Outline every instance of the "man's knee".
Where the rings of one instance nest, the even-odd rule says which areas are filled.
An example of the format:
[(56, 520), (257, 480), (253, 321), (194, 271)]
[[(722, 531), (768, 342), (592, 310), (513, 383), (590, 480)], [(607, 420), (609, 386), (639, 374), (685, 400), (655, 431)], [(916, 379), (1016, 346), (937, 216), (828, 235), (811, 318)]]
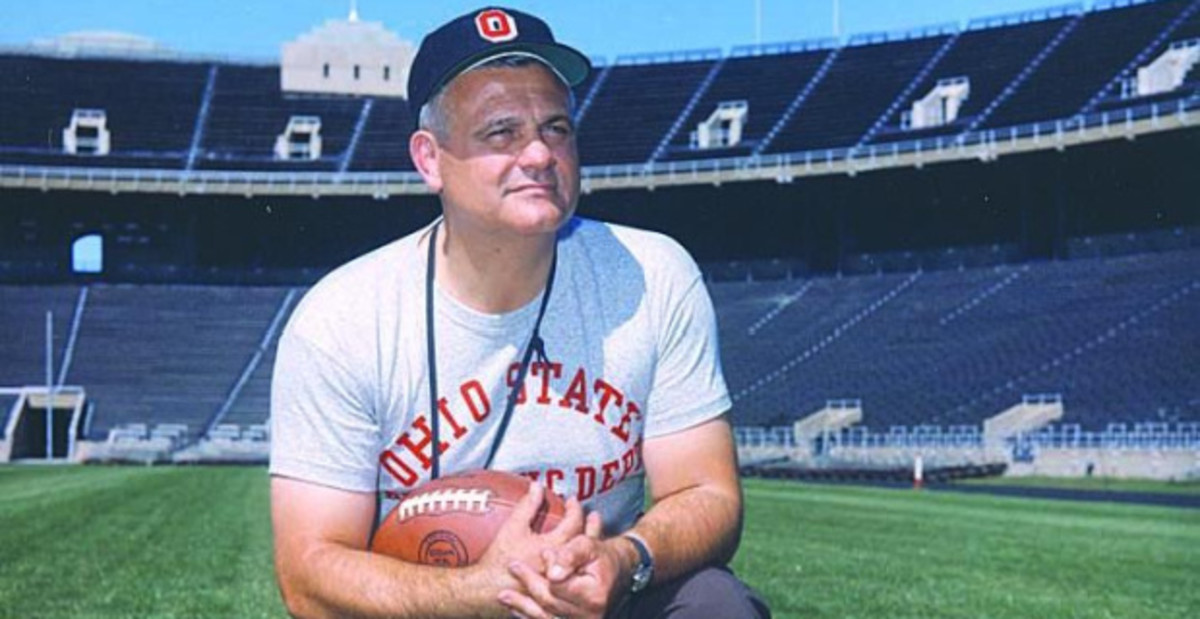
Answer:
[(770, 613), (765, 602), (755, 591), (741, 581), (731, 572), (724, 568), (705, 568), (686, 577), (680, 583), (676, 594), (661, 616), (675, 619), (698, 618), (770, 618)]

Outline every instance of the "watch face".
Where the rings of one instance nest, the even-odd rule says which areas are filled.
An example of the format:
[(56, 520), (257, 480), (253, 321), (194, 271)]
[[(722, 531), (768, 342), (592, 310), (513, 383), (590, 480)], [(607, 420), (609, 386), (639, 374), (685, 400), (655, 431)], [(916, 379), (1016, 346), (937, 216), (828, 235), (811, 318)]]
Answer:
[(644, 564), (639, 566), (633, 575), (633, 583), (631, 588), (634, 593), (638, 592), (646, 588), (649, 584), (652, 578), (652, 566)]

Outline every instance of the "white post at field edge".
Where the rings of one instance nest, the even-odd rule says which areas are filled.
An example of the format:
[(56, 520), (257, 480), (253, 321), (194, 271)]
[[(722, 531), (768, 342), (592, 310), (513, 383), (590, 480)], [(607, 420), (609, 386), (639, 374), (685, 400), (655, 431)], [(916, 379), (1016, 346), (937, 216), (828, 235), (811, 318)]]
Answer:
[(923, 485), (923, 457), (919, 454), (915, 456), (913, 471), (913, 485), (914, 489), (921, 489)]

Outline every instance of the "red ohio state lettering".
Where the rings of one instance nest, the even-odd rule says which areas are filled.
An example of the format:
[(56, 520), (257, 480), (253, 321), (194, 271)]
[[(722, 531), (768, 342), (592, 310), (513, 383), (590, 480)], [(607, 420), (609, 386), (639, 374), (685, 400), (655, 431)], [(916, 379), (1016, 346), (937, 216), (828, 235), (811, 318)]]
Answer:
[(447, 422), (452, 430), (454, 439), (459, 439), (467, 433), (467, 430), (459, 424), (450, 411), (448, 405), (448, 400), (443, 397), (438, 400), (438, 406), (441, 418)]
[(490, 412), (490, 402), (482, 385), (478, 380), (472, 380), (460, 386), (460, 392), (470, 410), (472, 416), (476, 422), (482, 422), (486, 419)]
[(530, 365), (530, 371), (533, 376), (542, 376), (541, 391), (536, 400), (538, 404), (546, 405), (551, 404), (552, 400), (549, 393), (550, 381), (551, 378), (557, 379), (561, 377), (562, 371), (562, 363), (553, 363), (535, 362)]
[(512, 17), (504, 11), (497, 9), (489, 9), (478, 14), (475, 19), (477, 29), (481, 37), (495, 43), (513, 40), (518, 35), (516, 24)]
[(627, 403), (626, 411), (618, 424), (610, 429), (611, 433), (623, 441), (628, 442), (631, 435), (630, 426), (634, 417), (641, 418), (640, 409), (633, 400)]
[(411, 487), (419, 481), (420, 477), (416, 471), (406, 463), (401, 460), (399, 456), (389, 450), (385, 450), (380, 457), (381, 466), (398, 482), (402, 485), (407, 487)]
[(555, 487), (555, 483), (558, 481), (562, 481), (565, 477), (565, 472), (561, 470), (552, 468), (547, 471), (545, 476), (547, 488), (552, 492), (556, 492)]
[[(515, 385), (520, 369), (520, 363), (514, 362), (509, 366), (506, 378), (506, 384), (510, 389)], [(526, 389), (524, 380), (518, 389), (515, 404), (520, 405), (525, 403), (526, 399)]]
[(605, 414), (610, 404), (614, 399), (616, 407), (621, 407), (624, 401), (624, 395), (614, 386), (603, 379), (596, 379), (594, 383), (594, 390), (599, 396), (598, 409), (593, 419), (598, 423), (603, 425), (605, 422)]
[(587, 380), (585, 372), (583, 368), (579, 368), (571, 382), (566, 393), (557, 404), (563, 408), (573, 408), (577, 411), (584, 414), (588, 414), (587, 389)]
[(620, 468), (620, 460), (614, 460), (602, 464), (603, 480), (600, 489), (601, 493), (607, 492), (613, 488), (616, 482), (615, 474)]
[(595, 492), (596, 470), (590, 466), (582, 466), (575, 469), (577, 480), (577, 497), (581, 502), (591, 497)]
[[(405, 447), (407, 451), (417, 458), (424, 470), (429, 470), (432, 466), (432, 457), (424, 452), (430, 449), (432, 441), (432, 433), (425, 416), (420, 416), (412, 423), (412, 428), (420, 433), (421, 438), (414, 442), (408, 432), (403, 433), (395, 443)], [(450, 445), (444, 441), (439, 441), (439, 454), (444, 454)]]

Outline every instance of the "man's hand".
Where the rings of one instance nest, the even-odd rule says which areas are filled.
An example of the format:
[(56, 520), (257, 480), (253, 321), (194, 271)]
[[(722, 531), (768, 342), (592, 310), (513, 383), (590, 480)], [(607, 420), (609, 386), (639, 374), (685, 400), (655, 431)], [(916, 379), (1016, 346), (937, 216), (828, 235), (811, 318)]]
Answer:
[(529, 492), (517, 503), (509, 517), (477, 564), (471, 568), (488, 577), (497, 590), (519, 588), (520, 584), (510, 573), (509, 567), (516, 562), (536, 566), (539, 572), (545, 570), (544, 558), (551, 549), (565, 545), (572, 539), (584, 536), (584, 515), (580, 503), (573, 497), (567, 501), (563, 518), (551, 531), (541, 534), (532, 531), (532, 524), (545, 497), (545, 488), (538, 483), (531, 483)]
[(636, 560), (636, 552), (623, 537), (600, 540), (602, 527), (599, 513), (588, 513), (584, 534), (574, 538), (561, 547), (545, 550), (540, 558), (545, 570), (536, 569), (535, 563), (515, 562), (510, 565), (511, 574), (518, 580), (525, 593), (515, 590), (503, 591), (499, 600), (517, 615), (530, 619), (550, 619), (554, 617), (602, 617), (621, 602), (626, 590), (621, 584), (629, 581), (633, 565)]

